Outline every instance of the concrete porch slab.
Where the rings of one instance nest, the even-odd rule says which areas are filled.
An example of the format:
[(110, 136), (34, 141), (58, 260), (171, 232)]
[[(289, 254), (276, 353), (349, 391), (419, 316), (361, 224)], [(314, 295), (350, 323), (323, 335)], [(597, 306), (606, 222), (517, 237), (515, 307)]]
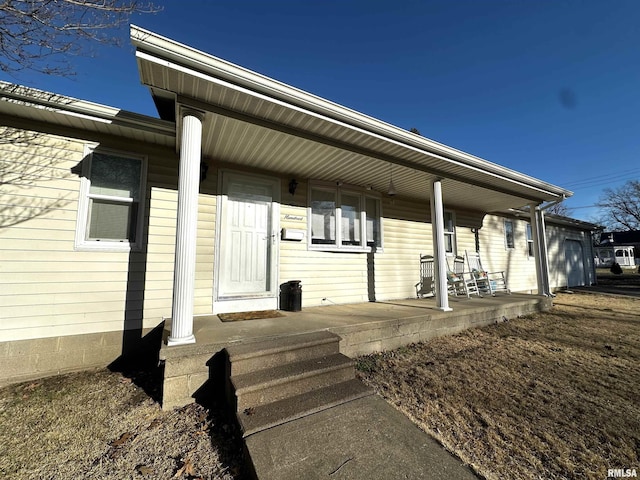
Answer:
[[(305, 308), (300, 312), (281, 312), (285, 315), (279, 318), (229, 322), (221, 322), (217, 316), (199, 316), (194, 319), (195, 344), (168, 347), (163, 345), (160, 352), (160, 359), (165, 361), (165, 375), (163, 397), (163, 408), (182, 406), (194, 401), (195, 394), (207, 386), (217, 389), (224, 388), (224, 378), (215, 378), (211, 367), (215, 357), (221, 354), (226, 347), (243, 343), (320, 331), (329, 331), (341, 337), (340, 352), (350, 357), (390, 349), (444, 335), (454, 334), (468, 328), (481, 326), (547, 309), (553, 304), (551, 298), (516, 293), (509, 295), (499, 295), (495, 297), (450, 298), (452, 312), (443, 312), (436, 309), (434, 299), (413, 299)], [(171, 326), (168, 319), (164, 325)]]

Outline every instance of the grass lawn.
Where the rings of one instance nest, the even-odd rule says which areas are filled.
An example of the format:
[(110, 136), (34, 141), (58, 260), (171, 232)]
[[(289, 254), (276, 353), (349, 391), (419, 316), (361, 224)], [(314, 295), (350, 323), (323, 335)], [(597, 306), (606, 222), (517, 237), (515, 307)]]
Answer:
[[(607, 468), (640, 468), (640, 299), (584, 294), (559, 294), (553, 311), (394, 350), (357, 359), (360, 377), (487, 479), (512, 479), (607, 478)], [(148, 373), (137, 372), (133, 379), (104, 369), (49, 378), (0, 389), (0, 478), (23, 479), (65, 479), (70, 478), (247, 479), (237, 427), (215, 406), (209, 409), (196, 405), (164, 413), (150, 395), (158, 379)]]
[(551, 311), (406, 347), (383, 353), (361, 357), (358, 362), (359, 376), (417, 424), (487, 479), (553, 479), (574, 478), (605, 479), (609, 468), (640, 468), (640, 299), (589, 294), (559, 294)]
[[(162, 411), (157, 403), (129, 378), (106, 370), (101, 370), (59, 376), (0, 389), (0, 479), (110, 479), (117, 480), (133, 478), (164, 479), (247, 479), (242, 456), (242, 444), (235, 424), (225, 418), (220, 409), (207, 409), (195, 404), (169, 412)], [(149, 384), (150, 380), (138, 371), (135, 379), (138, 384)]]

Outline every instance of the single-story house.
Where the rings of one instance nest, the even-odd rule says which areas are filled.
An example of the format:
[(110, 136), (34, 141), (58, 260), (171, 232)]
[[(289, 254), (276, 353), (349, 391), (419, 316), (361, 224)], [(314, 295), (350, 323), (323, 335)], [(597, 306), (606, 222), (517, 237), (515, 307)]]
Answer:
[[(193, 316), (278, 308), (280, 286), (293, 279), (302, 281), (302, 307), (414, 298), (421, 253), (434, 255), (436, 272), (446, 272), (448, 257), (480, 251), (486, 270), (505, 270), (511, 291), (548, 296), (557, 288), (595, 282), (589, 223), (545, 215), (545, 208), (571, 195), (570, 191), (428, 139), (246, 69), (138, 27), (130, 27), (142, 84), (147, 85), (159, 112), (157, 119), (86, 101), (5, 83), (0, 88), (2, 191), (0, 205), (0, 356), (3, 366), (0, 381), (5, 382), (111, 362), (123, 353), (139, 347), (139, 340), (166, 321), (172, 325), (167, 347), (198, 342), (193, 333)], [(435, 308), (450, 311), (445, 274), (437, 276)]]

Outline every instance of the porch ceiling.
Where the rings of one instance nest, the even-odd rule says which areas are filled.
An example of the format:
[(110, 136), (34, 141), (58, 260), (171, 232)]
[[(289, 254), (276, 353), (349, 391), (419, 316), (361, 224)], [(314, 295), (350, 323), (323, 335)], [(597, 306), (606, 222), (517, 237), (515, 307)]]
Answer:
[(385, 194), (392, 174), (398, 195), (423, 200), (429, 199), (429, 182), (437, 177), (443, 180), (443, 194), (446, 205), (488, 212), (559, 199), (571, 192), (416, 135), (190, 48), (136, 27), (132, 27), (132, 40), (136, 48), (141, 81), (150, 87), (162, 115), (171, 120), (177, 117), (176, 108), (182, 104), (207, 112), (204, 125), (203, 155), (211, 159), (271, 171), (301, 179), (309, 178), (368, 187)]

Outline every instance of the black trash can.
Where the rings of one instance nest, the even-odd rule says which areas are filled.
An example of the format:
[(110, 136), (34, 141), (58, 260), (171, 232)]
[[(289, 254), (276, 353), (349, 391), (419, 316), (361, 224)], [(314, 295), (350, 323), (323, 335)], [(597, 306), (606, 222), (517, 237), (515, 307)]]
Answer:
[(301, 311), (302, 293), (301, 285), (301, 280), (292, 280), (282, 284), (280, 287), (280, 309), (287, 311)]

